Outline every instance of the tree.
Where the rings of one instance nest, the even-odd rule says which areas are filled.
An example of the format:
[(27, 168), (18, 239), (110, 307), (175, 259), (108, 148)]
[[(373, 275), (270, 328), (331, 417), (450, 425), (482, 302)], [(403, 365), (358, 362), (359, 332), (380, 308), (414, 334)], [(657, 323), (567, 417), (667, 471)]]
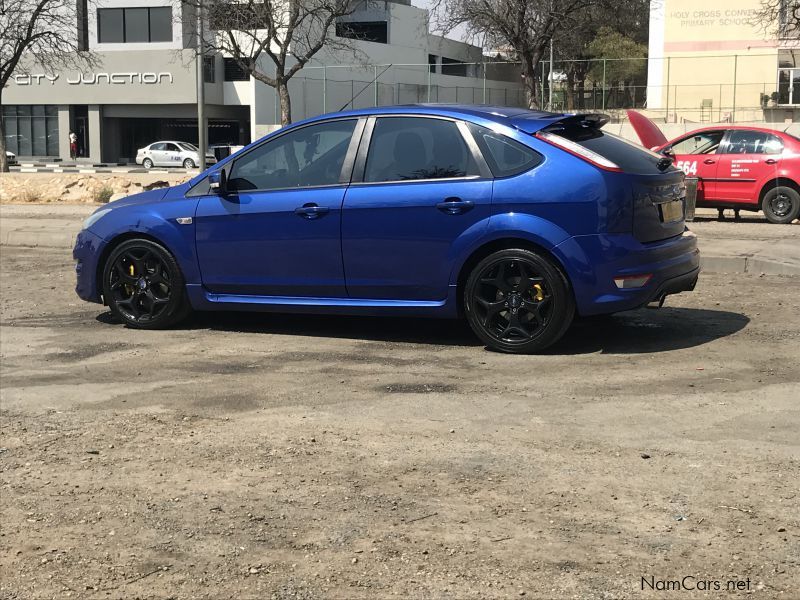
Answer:
[(450, 31), (461, 25), (466, 26), (469, 32), (482, 38), (486, 47), (508, 47), (511, 51), (512, 59), (520, 62), (528, 106), (534, 109), (542, 106), (537, 83), (541, 61), (547, 51), (550, 40), (560, 31), (568, 31), (582, 12), (590, 9), (599, 0), (438, 0), (433, 8), (436, 25), (444, 31)]
[[(646, 65), (647, 47), (637, 42), (623, 34), (608, 27), (601, 27), (596, 36), (588, 46), (588, 53), (595, 58), (612, 59), (603, 62), (596, 61), (590, 70), (590, 75), (594, 81), (603, 81), (605, 86), (604, 94), (610, 93), (610, 89), (620, 84), (625, 85), (646, 74)], [(606, 105), (610, 104), (606, 101)]]
[(771, 37), (782, 39), (800, 37), (800, 0), (762, 0), (752, 19), (752, 24), (761, 28), (764, 33)]
[[(212, 51), (233, 58), (242, 69), (258, 81), (275, 89), (280, 101), (281, 122), (284, 126), (292, 122), (291, 101), (287, 83), (324, 47), (331, 49), (353, 49), (352, 39), (335, 37), (335, 24), (338, 18), (352, 14), (355, 4), (348, 0), (249, 0), (242, 2), (235, 0), (212, 0), (208, 4), (210, 34), (205, 41), (205, 52)], [(201, 0), (183, 0), (196, 6)]]
[[(2, 103), (2, 91), (14, 75), (27, 73), (34, 65), (51, 75), (58, 67), (89, 63), (94, 60), (89, 52), (79, 52), (77, 33), (77, 3), (73, 0), (0, 0), (0, 107)], [(0, 172), (8, 172), (5, 137), (5, 122), (0, 112)]]

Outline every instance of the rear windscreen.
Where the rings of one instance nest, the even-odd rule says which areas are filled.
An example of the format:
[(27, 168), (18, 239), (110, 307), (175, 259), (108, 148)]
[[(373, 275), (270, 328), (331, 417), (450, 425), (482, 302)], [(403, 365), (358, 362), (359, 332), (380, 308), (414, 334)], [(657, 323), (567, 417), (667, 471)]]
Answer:
[(615, 135), (601, 130), (593, 123), (575, 119), (561, 122), (549, 127), (545, 131), (563, 137), (584, 147), (600, 155), (616, 164), (625, 172), (639, 174), (653, 174), (662, 173), (669, 169), (664, 157)]

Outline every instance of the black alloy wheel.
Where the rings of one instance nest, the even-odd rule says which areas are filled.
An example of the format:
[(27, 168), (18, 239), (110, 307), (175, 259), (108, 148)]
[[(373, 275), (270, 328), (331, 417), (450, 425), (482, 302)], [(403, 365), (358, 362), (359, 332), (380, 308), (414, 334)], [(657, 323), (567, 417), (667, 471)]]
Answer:
[(495, 252), (478, 263), (470, 274), (465, 287), (464, 307), (469, 324), (478, 337), (490, 348), (511, 353), (532, 353), (546, 348), (562, 337), (571, 323), (574, 313), (574, 300), (564, 275), (549, 260), (534, 252), (523, 249), (509, 249)]
[(177, 263), (167, 250), (158, 244), (146, 239), (135, 239), (121, 243), (111, 254), (106, 262), (103, 274), (103, 292), (105, 301), (115, 316), (131, 328), (154, 329), (164, 328), (176, 323), (187, 315), (190, 309), (185, 293), (184, 281)]
[(762, 209), (768, 221), (775, 224), (789, 224), (800, 216), (800, 194), (795, 189), (785, 186), (778, 186), (766, 192), (762, 201)]

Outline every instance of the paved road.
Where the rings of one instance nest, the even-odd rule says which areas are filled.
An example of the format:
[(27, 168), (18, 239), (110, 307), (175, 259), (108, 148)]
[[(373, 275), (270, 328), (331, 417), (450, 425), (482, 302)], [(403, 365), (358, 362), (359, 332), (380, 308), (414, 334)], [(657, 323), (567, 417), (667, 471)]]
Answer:
[(797, 510), (800, 470), (799, 409), (800, 298), (794, 278), (704, 274), (695, 292), (669, 299), (666, 307), (576, 323), (563, 341), (543, 356), (511, 356), (485, 351), (462, 324), (429, 320), (219, 314), (195, 318), (177, 331), (137, 332), (115, 324), (103, 307), (81, 303), (72, 292), (72, 263), (64, 250), (4, 247), (0, 253), (1, 481), (0, 596), (7, 598), (58, 597), (304, 598), (447, 597), (606, 598), (661, 597), (663, 592), (642, 593), (641, 578), (670, 579), (685, 577), (746, 584), (760, 598), (792, 597), (800, 587), (800, 522)]

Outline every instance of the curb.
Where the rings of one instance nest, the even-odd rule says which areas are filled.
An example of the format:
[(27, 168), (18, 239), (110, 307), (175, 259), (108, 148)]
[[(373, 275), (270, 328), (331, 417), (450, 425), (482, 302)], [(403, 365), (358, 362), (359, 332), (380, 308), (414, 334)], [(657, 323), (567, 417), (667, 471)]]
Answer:
[(75, 234), (64, 232), (50, 232), (18, 230), (12, 230), (4, 233), (0, 241), (0, 245), (6, 246), (27, 247), (38, 247), (53, 248), (72, 249), (74, 245), (76, 236)]

